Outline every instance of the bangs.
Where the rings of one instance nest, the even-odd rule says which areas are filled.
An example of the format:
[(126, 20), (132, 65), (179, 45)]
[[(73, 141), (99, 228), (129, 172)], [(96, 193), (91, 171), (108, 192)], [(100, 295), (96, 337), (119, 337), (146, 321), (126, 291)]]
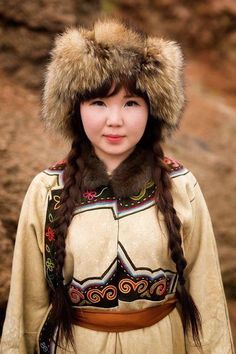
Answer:
[(77, 134), (80, 138), (82, 142), (88, 144), (90, 147), (90, 141), (89, 141), (85, 132), (83, 126), (80, 113), (80, 104), (86, 101), (94, 99), (99, 98), (111, 97), (115, 95), (119, 92), (121, 88), (125, 89), (127, 95), (141, 97), (143, 98), (148, 106), (148, 111), (149, 111), (147, 124), (143, 136), (139, 142), (138, 145), (142, 146), (143, 148), (148, 149), (155, 140), (161, 140), (161, 134), (163, 122), (159, 119), (155, 119), (150, 113), (150, 106), (149, 99), (147, 93), (137, 89), (136, 84), (136, 77), (121, 77), (115, 80), (111, 78), (103, 82), (101, 86), (93, 90), (88, 90), (81, 94), (77, 94), (77, 98), (74, 103), (73, 108), (71, 112), (71, 127), (73, 132), (77, 132)]
[(88, 100), (99, 98), (111, 97), (115, 95), (119, 92), (123, 86), (125, 90), (127, 95), (138, 96), (143, 98), (149, 106), (149, 101), (146, 93), (141, 91), (142, 90), (137, 89), (136, 84), (136, 78), (132, 77), (131, 76), (128, 80), (126, 76), (122, 78), (118, 78), (117, 80), (111, 79), (104, 81), (102, 85), (99, 87), (93, 90), (84, 92), (83, 95), (78, 95), (77, 97), (79, 102), (82, 103)]

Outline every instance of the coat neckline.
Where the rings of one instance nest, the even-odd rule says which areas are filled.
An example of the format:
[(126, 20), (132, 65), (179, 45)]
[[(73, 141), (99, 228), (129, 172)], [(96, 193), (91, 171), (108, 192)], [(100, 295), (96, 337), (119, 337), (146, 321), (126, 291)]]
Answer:
[(112, 189), (116, 197), (126, 197), (138, 194), (152, 177), (152, 170), (151, 166), (152, 160), (152, 154), (147, 150), (137, 146), (134, 151), (110, 174), (108, 174), (105, 164), (97, 156), (94, 151), (87, 152), (86, 157), (83, 158), (84, 164), (84, 169), (82, 179), (82, 191), (89, 190), (94, 190), (100, 187), (109, 185)]

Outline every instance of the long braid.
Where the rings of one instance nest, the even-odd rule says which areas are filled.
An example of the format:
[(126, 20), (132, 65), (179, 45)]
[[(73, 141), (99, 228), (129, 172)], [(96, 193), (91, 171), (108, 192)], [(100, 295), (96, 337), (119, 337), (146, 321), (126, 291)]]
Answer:
[(64, 186), (61, 197), (60, 207), (58, 210), (57, 218), (55, 227), (56, 235), (56, 239), (55, 243), (56, 249), (56, 269), (57, 285), (55, 290), (55, 294), (53, 294), (52, 305), (52, 320), (56, 327), (58, 325), (59, 335), (60, 338), (65, 338), (66, 342), (70, 342), (74, 348), (74, 344), (72, 330), (72, 314), (67, 291), (63, 283), (63, 269), (65, 258), (65, 241), (68, 230), (76, 204), (79, 203), (80, 197), (80, 192), (81, 178), (83, 166), (80, 158), (78, 157), (81, 155), (80, 142), (79, 138), (75, 138), (72, 144), (72, 147), (67, 158), (67, 164), (65, 169), (63, 178), (64, 180)]
[(201, 319), (200, 314), (191, 296), (186, 289), (185, 284), (184, 269), (186, 268), (187, 262), (184, 256), (180, 231), (181, 227), (181, 222), (177, 215), (176, 211), (173, 205), (173, 200), (171, 192), (171, 180), (169, 176), (169, 168), (163, 163), (164, 153), (157, 139), (153, 145), (154, 160), (153, 175), (155, 184), (158, 186), (156, 193), (157, 205), (159, 209), (163, 214), (168, 233), (168, 243), (172, 260), (173, 260), (176, 265), (176, 269), (178, 274), (180, 287), (180, 291), (178, 295), (181, 306), (183, 326), (185, 334), (191, 329), (193, 338), (196, 346), (200, 348), (201, 346), (199, 333), (201, 332)]
[[(61, 198), (61, 204), (58, 210), (58, 214), (56, 226), (56, 259), (57, 287), (52, 302), (52, 319), (55, 325), (58, 326), (60, 338), (65, 338), (66, 342), (70, 342), (74, 348), (72, 328), (72, 314), (67, 291), (63, 283), (63, 269), (65, 257), (65, 241), (67, 233), (72, 217), (73, 211), (76, 205), (80, 200), (80, 194), (81, 178), (83, 170), (83, 159), (79, 157), (82, 156), (80, 139), (78, 137), (73, 140), (71, 151), (68, 156), (67, 163), (64, 173), (64, 186)], [(185, 287), (184, 269), (186, 268), (187, 263), (184, 257), (182, 246), (182, 241), (180, 231), (181, 227), (181, 223), (173, 206), (173, 200), (171, 192), (171, 181), (168, 173), (169, 169), (163, 162), (164, 155), (161, 147), (159, 143), (160, 139), (159, 133), (155, 133), (156, 136), (153, 135), (153, 128), (151, 133), (146, 134), (149, 139), (143, 139), (144, 146), (151, 144), (153, 149), (154, 161), (153, 176), (155, 184), (158, 186), (156, 194), (159, 210), (163, 213), (169, 237), (169, 247), (172, 260), (175, 262), (181, 288), (179, 298), (182, 309), (182, 315), (183, 325), (185, 333), (191, 328), (194, 341), (197, 346), (201, 347), (199, 332), (201, 329), (201, 321), (199, 312), (191, 296)], [(85, 134), (84, 137), (83, 143), (86, 141)], [(162, 131), (159, 126), (158, 132)], [(77, 123), (75, 119), (74, 124), (79, 124)]]

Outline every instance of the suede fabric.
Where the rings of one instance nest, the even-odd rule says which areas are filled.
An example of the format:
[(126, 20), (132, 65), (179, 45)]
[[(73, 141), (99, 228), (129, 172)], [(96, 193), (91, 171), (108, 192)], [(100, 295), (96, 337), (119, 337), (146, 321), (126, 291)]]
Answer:
[[(132, 190), (132, 202), (125, 208), (126, 199), (122, 199), (128, 189), (121, 187), (122, 193), (118, 192), (119, 171), (125, 167), (124, 163), (114, 173), (114, 180), (105, 174), (98, 177), (99, 183), (103, 181), (100, 194), (85, 191), (88, 200), (87, 204), (76, 209), (68, 231), (66, 243), (66, 258), (64, 270), (65, 280), (70, 286), (70, 294), (73, 306), (87, 306), (87, 308), (96, 309), (100, 300), (100, 308), (112, 311), (139, 310), (165, 303), (175, 295), (177, 287), (175, 265), (169, 257), (168, 242), (163, 216), (156, 217), (156, 205), (148, 196), (133, 194), (136, 190)], [(48, 349), (44, 342), (39, 342), (39, 334), (44, 325), (50, 308), (49, 289), (46, 279), (46, 268), (51, 266), (45, 252), (45, 221), (48, 201), (54, 198), (54, 192), (63, 188), (63, 171), (56, 168), (42, 171), (35, 177), (28, 190), (22, 208), (16, 240), (10, 294), (1, 345), (1, 354), (23, 354), (55, 352), (53, 345)], [(203, 326), (202, 345), (204, 354), (230, 354), (234, 353), (226, 304), (220, 271), (216, 246), (208, 211), (198, 183), (190, 171), (183, 167), (178, 167), (170, 172), (174, 205), (182, 223), (183, 248), (188, 264), (186, 271), (187, 285), (201, 313)], [(176, 308), (167, 316), (159, 322), (149, 327), (121, 333), (99, 332), (77, 326), (73, 327), (76, 346), (75, 351), (69, 346), (64, 349), (58, 347), (55, 353), (104, 354), (118, 353), (123, 354), (199, 354), (190, 335), (184, 336), (179, 309)], [(105, 178), (108, 183), (113, 183), (114, 195), (108, 200), (102, 199), (106, 187)], [(95, 171), (87, 166), (86, 185), (94, 188), (99, 187), (91, 177)], [(145, 182), (149, 173), (137, 165), (135, 177)], [(122, 266), (126, 266), (126, 272), (131, 274), (132, 278), (118, 279)], [(144, 289), (146, 280), (152, 282), (156, 276), (158, 280), (149, 288)], [(168, 277), (174, 281), (163, 292)], [(128, 292), (132, 284), (134, 291), (132, 297)], [(132, 189), (131, 182), (127, 178), (127, 185)], [(98, 163), (99, 167), (94, 170), (101, 171), (102, 165)], [(116, 275), (111, 286), (112, 273)], [(98, 289), (100, 283), (103, 287), (102, 291)], [(118, 208), (121, 202), (123, 207)]]

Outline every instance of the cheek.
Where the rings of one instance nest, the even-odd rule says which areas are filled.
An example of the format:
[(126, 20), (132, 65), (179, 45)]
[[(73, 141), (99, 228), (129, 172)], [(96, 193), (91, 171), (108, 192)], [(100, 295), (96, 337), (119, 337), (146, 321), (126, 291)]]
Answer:
[(137, 138), (141, 138), (145, 130), (147, 122), (148, 117), (148, 113), (145, 112), (143, 115), (143, 113), (137, 114), (133, 117), (135, 119), (129, 120), (129, 128), (130, 132), (133, 132), (133, 136)]
[(101, 129), (96, 125), (91, 124), (91, 122), (87, 121), (86, 122), (84, 125), (84, 130), (87, 137), (92, 144), (96, 144), (98, 142), (100, 135), (100, 133)]
[[(81, 118), (84, 130), (89, 140), (94, 140), (95, 136), (96, 138), (96, 133), (99, 132), (102, 127), (102, 123), (101, 119), (98, 119), (98, 116), (94, 114), (93, 110), (91, 109), (87, 109), (87, 107), (81, 107), (80, 114), (81, 114)], [(96, 116), (96, 120), (95, 118)]]

